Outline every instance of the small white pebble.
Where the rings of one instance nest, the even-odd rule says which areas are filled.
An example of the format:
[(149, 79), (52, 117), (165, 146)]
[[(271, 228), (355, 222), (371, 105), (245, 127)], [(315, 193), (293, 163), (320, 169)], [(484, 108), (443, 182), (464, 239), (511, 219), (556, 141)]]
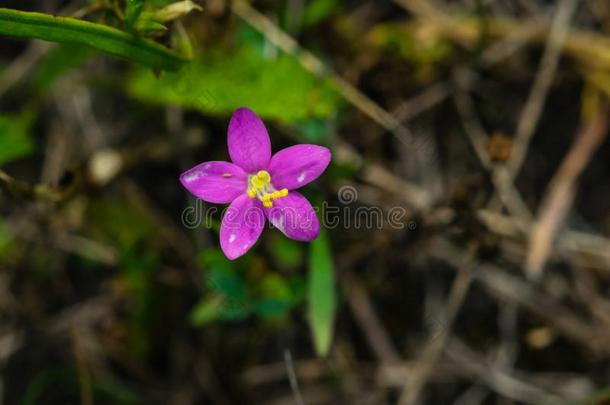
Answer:
[(123, 160), (119, 152), (109, 149), (104, 149), (95, 153), (89, 162), (89, 172), (92, 179), (95, 183), (102, 185), (107, 183), (115, 177), (119, 173), (123, 166)]

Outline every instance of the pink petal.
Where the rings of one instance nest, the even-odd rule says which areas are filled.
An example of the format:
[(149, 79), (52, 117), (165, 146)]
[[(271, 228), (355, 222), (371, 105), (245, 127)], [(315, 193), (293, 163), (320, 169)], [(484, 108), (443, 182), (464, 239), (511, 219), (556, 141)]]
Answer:
[(227, 203), (233, 201), (237, 196), (246, 194), (247, 186), (247, 174), (238, 166), (229, 162), (217, 161), (203, 162), (180, 175), (180, 180), (183, 186), (190, 192), (196, 196), (207, 202), (214, 203)]
[(298, 188), (307, 184), (319, 177), (324, 172), (330, 161), (331, 157), (331, 153), (328, 148), (316, 145), (302, 144), (286, 148), (276, 153), (271, 159), (268, 170), (271, 176), (271, 180), (274, 186), (279, 189), (286, 188), (290, 190)]
[(255, 243), (263, 230), (265, 222), (265, 217), (259, 199), (250, 199), (246, 194), (237, 197), (227, 209), (223, 216), (220, 231), (220, 245), (227, 258), (233, 260), (245, 254)]
[(266, 169), (271, 156), (271, 145), (268, 133), (263, 123), (257, 115), (248, 108), (243, 107), (236, 110), (230, 121), (228, 131), (228, 147), (231, 160), (249, 173), (254, 173), (260, 170)]
[(265, 209), (265, 213), (270, 222), (288, 237), (295, 240), (302, 241), (310, 241), (315, 239), (318, 235), (320, 231), (319, 221), (313, 208), (307, 199), (299, 193), (295, 191), (291, 191), (288, 195), (273, 201), (273, 208)]

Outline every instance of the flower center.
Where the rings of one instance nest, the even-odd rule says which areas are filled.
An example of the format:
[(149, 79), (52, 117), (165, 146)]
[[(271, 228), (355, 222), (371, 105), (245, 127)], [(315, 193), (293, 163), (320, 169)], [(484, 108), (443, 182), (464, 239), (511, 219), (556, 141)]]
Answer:
[(274, 205), (272, 201), (288, 195), (288, 190), (284, 188), (280, 190), (276, 190), (271, 182), (271, 176), (266, 170), (262, 170), (257, 173), (248, 176), (248, 187), (247, 194), (252, 200), (256, 197), (262, 202), (264, 207), (270, 208)]

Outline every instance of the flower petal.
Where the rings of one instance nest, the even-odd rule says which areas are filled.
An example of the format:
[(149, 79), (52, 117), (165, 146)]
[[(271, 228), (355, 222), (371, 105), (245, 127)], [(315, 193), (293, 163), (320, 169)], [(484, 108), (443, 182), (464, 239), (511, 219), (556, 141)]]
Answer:
[(320, 231), (320, 225), (314, 209), (306, 198), (296, 191), (291, 191), (288, 195), (273, 201), (273, 207), (265, 209), (265, 213), (270, 222), (288, 237), (295, 240), (302, 241), (310, 241), (315, 239), (318, 235)]
[(230, 121), (228, 131), (228, 149), (232, 161), (244, 169), (247, 173), (254, 173), (260, 170), (266, 169), (271, 156), (271, 145), (268, 133), (263, 123), (257, 115), (248, 108), (243, 107), (236, 110)]
[(284, 188), (291, 190), (298, 188), (313, 181), (321, 175), (329, 164), (331, 157), (331, 153), (328, 148), (316, 145), (302, 144), (286, 148), (276, 153), (271, 159), (268, 170), (271, 176), (271, 180), (274, 186), (279, 189)]
[(220, 245), (227, 258), (233, 260), (245, 254), (255, 243), (263, 230), (265, 222), (265, 216), (259, 200), (257, 199), (251, 199), (246, 195), (242, 195), (234, 200), (232, 204), (228, 207), (223, 216), (220, 231)]
[(183, 186), (190, 192), (196, 196), (207, 202), (214, 203), (227, 203), (232, 201), (240, 195), (245, 195), (247, 188), (247, 174), (238, 166), (229, 162), (219, 161), (212, 161), (202, 163), (185, 172), (180, 176), (180, 180)]

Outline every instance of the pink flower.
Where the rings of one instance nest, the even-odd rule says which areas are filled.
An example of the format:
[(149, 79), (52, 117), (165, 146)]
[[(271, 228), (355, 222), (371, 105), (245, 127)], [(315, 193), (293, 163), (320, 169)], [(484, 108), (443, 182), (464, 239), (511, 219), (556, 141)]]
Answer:
[(236, 110), (230, 121), (228, 131), (228, 150), (233, 163), (221, 161), (211, 161), (202, 163), (180, 175), (180, 181), (187, 190), (202, 200), (212, 203), (231, 203), (222, 219), (220, 234), (220, 245), (226, 256), (232, 260), (242, 256), (254, 245), (261, 233), (267, 219), (289, 238), (300, 241), (312, 241), (318, 236), (320, 229), (319, 222), (311, 205), (306, 198), (294, 190), (311, 182), (322, 174), (330, 162), (331, 154), (329, 149), (318, 145), (302, 144), (286, 148), (271, 156), (271, 145), (269, 136), (263, 123), (253, 111), (243, 107)]

